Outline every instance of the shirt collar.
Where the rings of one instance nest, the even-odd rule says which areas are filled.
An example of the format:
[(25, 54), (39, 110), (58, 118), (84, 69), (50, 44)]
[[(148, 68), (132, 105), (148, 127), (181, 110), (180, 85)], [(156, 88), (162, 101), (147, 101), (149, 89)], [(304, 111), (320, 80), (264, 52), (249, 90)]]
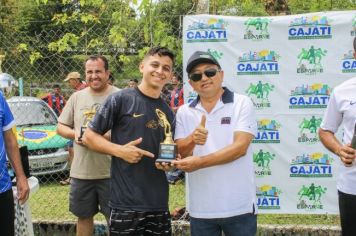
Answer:
[[(224, 91), (221, 97), (221, 101), (225, 104), (228, 103), (232, 103), (234, 99), (234, 93), (227, 88), (225, 87), (223, 87)], [(189, 107), (196, 107), (200, 100), (199, 94), (196, 99), (195, 99), (190, 103)]]

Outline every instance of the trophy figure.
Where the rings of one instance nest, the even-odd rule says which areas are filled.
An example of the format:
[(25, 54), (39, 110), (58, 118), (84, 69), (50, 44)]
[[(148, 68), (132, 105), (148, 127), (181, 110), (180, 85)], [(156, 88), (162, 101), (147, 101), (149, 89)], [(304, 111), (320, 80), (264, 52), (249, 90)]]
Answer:
[(82, 141), (82, 138), (85, 131), (89, 123), (94, 117), (96, 113), (96, 109), (94, 108), (90, 110), (84, 112), (85, 119), (82, 126), (81, 125), (80, 132), (80, 136), (78, 137), (78, 141)]
[(156, 108), (156, 113), (159, 119), (159, 120), (160, 125), (164, 128), (165, 140), (161, 143), (160, 144), (159, 151), (159, 155), (156, 161), (157, 162), (162, 162), (169, 163), (177, 158), (177, 147), (172, 138), (171, 126), (166, 116), (161, 110), (157, 109)]

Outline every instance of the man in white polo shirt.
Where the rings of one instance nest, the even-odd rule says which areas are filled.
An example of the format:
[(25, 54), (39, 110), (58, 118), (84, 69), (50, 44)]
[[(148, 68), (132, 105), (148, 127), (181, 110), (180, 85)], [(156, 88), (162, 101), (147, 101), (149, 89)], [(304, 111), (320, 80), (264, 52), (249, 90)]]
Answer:
[(186, 70), (189, 76), (189, 83), (199, 95), (192, 103), (181, 106), (176, 115), (176, 122), (175, 139), (182, 159), (173, 162), (176, 167), (189, 173), (187, 177), (187, 205), (191, 218), (191, 235), (213, 236), (220, 235), (222, 231), (226, 236), (235, 235), (242, 235), (247, 236), (256, 234), (257, 224), (255, 212), (255, 198), (256, 192), (252, 152), (250, 144), (257, 131), (257, 127), (253, 104), (248, 97), (233, 92), (222, 86), (224, 73), (218, 61), (207, 52), (197, 51), (189, 58)]
[[(353, 135), (356, 122), (356, 76), (346, 81), (335, 87), (332, 93), (319, 130), (319, 137), (324, 146), (337, 155), (343, 163), (340, 167), (338, 180), (337, 184), (339, 203), (340, 218), (342, 231), (342, 235), (347, 236), (352, 236), (356, 235), (356, 227), (353, 225), (356, 217), (356, 165), (355, 161), (356, 154), (356, 150), (351, 147), (350, 143)], [(344, 129), (342, 142), (336, 138), (335, 134), (342, 123), (343, 131)], [(356, 36), (353, 41), (354, 53), (354, 57), (356, 60)]]

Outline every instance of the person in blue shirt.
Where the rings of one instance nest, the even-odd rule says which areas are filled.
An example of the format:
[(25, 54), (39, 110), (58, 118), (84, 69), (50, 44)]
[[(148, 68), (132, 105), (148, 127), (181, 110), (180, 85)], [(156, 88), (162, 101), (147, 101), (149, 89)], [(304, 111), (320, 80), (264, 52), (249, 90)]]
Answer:
[(7, 156), (16, 174), (17, 197), (21, 204), (25, 203), (29, 195), (29, 188), (27, 180), (23, 170), (16, 138), (11, 128), (14, 127), (15, 123), (13, 116), (5, 99), (2, 93), (0, 93), (0, 126), (2, 130), (0, 134), (0, 235), (14, 235), (14, 221), (15, 217), (14, 202), (12, 187), (12, 183), (7, 169), (6, 160)]

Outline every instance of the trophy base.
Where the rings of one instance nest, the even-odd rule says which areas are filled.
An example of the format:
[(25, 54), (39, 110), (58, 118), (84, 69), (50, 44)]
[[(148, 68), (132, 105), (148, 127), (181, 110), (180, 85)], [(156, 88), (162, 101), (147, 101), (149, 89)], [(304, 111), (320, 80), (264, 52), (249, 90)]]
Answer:
[(78, 141), (82, 141), (82, 138), (85, 131), (87, 127), (81, 127), (80, 132), (80, 136), (78, 137)]
[(161, 143), (160, 146), (159, 151), (159, 155), (157, 159), (156, 158), (156, 162), (161, 162), (170, 163), (174, 160), (176, 160), (177, 154), (177, 145), (173, 143), (174, 144), (167, 144)]

